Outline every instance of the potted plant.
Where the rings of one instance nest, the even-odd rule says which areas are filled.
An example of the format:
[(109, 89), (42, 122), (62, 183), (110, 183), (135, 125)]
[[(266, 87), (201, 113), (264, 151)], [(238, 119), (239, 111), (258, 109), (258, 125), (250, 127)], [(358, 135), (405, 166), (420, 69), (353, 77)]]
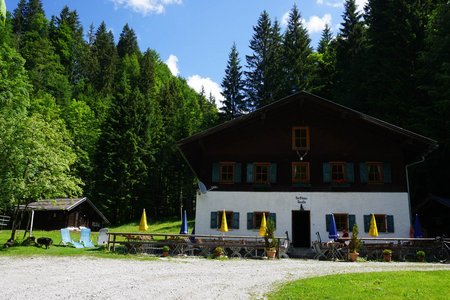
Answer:
[(223, 256), (224, 252), (224, 251), (222, 247), (216, 247), (214, 250), (214, 256), (217, 258), (219, 258)]
[(274, 259), (276, 254), (278, 244), (278, 240), (276, 239), (274, 235), (275, 229), (275, 225), (273, 221), (274, 220), (269, 219), (267, 223), (265, 237), (264, 235), (266, 256), (269, 258)]
[(416, 252), (416, 256), (418, 261), (421, 262), (423, 262), (425, 258), (425, 252), (422, 250), (420, 250)]
[(169, 256), (170, 247), (166, 245), (162, 247), (162, 253), (163, 257), (165, 257)]
[(391, 262), (392, 258), (392, 250), (388, 249), (384, 249), (383, 252), (384, 260), (387, 262)]
[(359, 255), (359, 253), (358, 252), (361, 247), (362, 242), (358, 236), (359, 234), (359, 232), (357, 224), (354, 224), (353, 228), (352, 229), (352, 234), (349, 245), (349, 260), (353, 262), (356, 261)]

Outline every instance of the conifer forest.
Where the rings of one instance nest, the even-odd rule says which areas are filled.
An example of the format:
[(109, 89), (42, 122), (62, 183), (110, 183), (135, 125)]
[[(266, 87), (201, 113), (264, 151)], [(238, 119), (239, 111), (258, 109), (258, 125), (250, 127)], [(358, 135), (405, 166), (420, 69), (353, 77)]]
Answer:
[[(342, 24), (334, 34), (328, 26), (323, 30), (320, 42), (313, 46), (301, 17), (301, 7), (293, 6), (285, 29), (265, 11), (261, 12), (253, 27), (253, 32), (248, 45), (236, 45), (231, 42), (221, 85), (224, 101), (219, 101), (211, 95), (194, 91), (182, 77), (174, 77), (155, 49), (140, 49), (135, 31), (125, 23), (119, 37), (115, 37), (105, 22), (83, 29), (77, 12), (65, 6), (58, 15), (47, 18), (41, 0), (21, 0), (13, 12), (0, 17), (0, 214), (17, 206), (42, 199), (87, 196), (114, 225), (138, 219), (144, 207), (152, 218), (179, 215), (181, 203), (191, 214), (195, 208), (196, 179), (178, 150), (176, 141), (247, 113), (302, 90), (309, 92), (436, 140), (440, 144), (419, 167), (411, 169), (411, 190), (414, 201), (419, 201), (430, 193), (450, 198), (450, 3), (446, 0), (369, 0), (364, 10), (356, 10), (355, 0), (345, 0)], [(248, 46), (251, 54), (241, 57), (238, 52)]]

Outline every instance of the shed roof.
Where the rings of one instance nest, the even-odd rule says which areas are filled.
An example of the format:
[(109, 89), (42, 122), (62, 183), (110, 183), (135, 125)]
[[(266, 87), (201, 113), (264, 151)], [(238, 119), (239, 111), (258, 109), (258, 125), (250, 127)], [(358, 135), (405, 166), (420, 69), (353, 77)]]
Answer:
[[(41, 200), (36, 202), (29, 203), (26, 207), (27, 210), (42, 211), (70, 211), (86, 201), (97, 213), (106, 223), (111, 223), (107, 219), (96, 207), (86, 196), (82, 198), (61, 198)], [(21, 206), (21, 209), (25, 209), (25, 206)]]

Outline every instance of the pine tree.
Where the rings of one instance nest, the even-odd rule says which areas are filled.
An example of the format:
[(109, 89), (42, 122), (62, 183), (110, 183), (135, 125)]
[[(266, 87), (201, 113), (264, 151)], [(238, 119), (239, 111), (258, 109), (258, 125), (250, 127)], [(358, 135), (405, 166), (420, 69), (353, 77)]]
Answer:
[(257, 25), (253, 27), (254, 33), (249, 46), (253, 53), (246, 56), (247, 66), (248, 71), (245, 71), (246, 79), (246, 93), (247, 105), (250, 109), (259, 108), (270, 103), (271, 97), (271, 92), (268, 85), (269, 60), (269, 56), (271, 44), (271, 38), (272, 30), (270, 18), (268, 13), (265, 10), (259, 17)]
[(344, 5), (343, 21), (341, 24), (341, 28), (336, 41), (336, 79), (334, 99), (337, 102), (359, 110), (363, 109), (364, 105), (364, 94), (361, 81), (365, 76), (363, 76), (365, 61), (365, 47), (364, 25), (361, 14), (357, 10), (355, 0), (347, 0)]
[(327, 23), (322, 33), (321, 39), (318, 45), (317, 52), (313, 53), (313, 59), (315, 64), (312, 87), (312, 92), (318, 95), (327, 99), (333, 99), (334, 83), (335, 78), (336, 50), (336, 43), (332, 35), (330, 28)]
[(284, 82), (284, 86), (283, 91), (285, 95), (289, 95), (299, 91), (311, 89), (312, 64), (309, 57), (312, 52), (310, 45), (310, 39), (306, 28), (302, 25), (300, 12), (295, 4), (290, 12), (288, 23), (283, 42), (283, 60)]
[(221, 85), (223, 89), (222, 94), (224, 98), (222, 102), (223, 105), (221, 109), (224, 112), (226, 120), (230, 120), (237, 117), (248, 110), (245, 106), (243, 92), (244, 86), (244, 82), (242, 79), (242, 73), (240, 63), (239, 55), (235, 43), (233, 43), (225, 72), (225, 76), (222, 81)]
[(117, 52), (120, 58), (124, 58), (127, 54), (129, 55), (136, 54), (136, 55), (140, 53), (137, 41), (137, 38), (133, 29), (132, 29), (126, 24), (123, 28), (123, 29), (120, 35), (119, 41), (117, 47)]

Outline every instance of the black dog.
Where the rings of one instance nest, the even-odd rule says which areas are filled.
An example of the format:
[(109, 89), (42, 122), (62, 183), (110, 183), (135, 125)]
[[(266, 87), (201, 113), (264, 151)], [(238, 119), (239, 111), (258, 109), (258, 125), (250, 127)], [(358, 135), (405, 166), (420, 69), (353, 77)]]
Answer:
[(41, 237), (36, 240), (37, 245), (41, 247), (43, 246), (47, 247), (45, 248), (47, 249), (52, 245), (53, 241), (51, 238), (43, 237)]

